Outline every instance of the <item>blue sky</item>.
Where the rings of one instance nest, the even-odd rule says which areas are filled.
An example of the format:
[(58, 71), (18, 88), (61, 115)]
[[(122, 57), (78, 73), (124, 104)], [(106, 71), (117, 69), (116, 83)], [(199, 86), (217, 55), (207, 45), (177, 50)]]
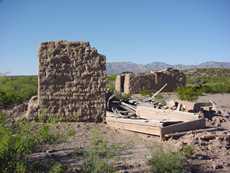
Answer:
[(230, 0), (64, 0), (0, 0), (0, 72), (9, 72), (12, 74), (36, 74), (38, 63), (37, 52), (40, 42), (51, 40), (79, 40), (88, 41), (102, 53), (107, 56), (107, 61), (130, 61), (143, 64), (155, 61), (160, 61), (172, 64), (182, 63), (183, 64), (197, 64), (206, 61), (230, 61)]

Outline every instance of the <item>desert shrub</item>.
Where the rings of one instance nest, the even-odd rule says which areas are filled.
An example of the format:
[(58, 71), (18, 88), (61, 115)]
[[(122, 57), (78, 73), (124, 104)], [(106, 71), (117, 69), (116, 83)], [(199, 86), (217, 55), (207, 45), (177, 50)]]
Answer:
[(69, 138), (75, 136), (76, 132), (75, 129), (74, 129), (70, 127), (68, 128), (67, 128), (66, 132), (67, 138)]
[(116, 94), (116, 98), (120, 100), (121, 101), (127, 102), (131, 97), (131, 95), (130, 94), (120, 93), (114, 93)]
[(116, 80), (116, 76), (118, 75), (114, 74), (110, 74), (112, 75), (108, 75), (107, 78), (108, 81), (115, 81)]
[(230, 93), (230, 83), (226, 83), (228, 82), (224, 83), (213, 83), (207, 84), (203, 86), (203, 91), (206, 93)]
[(34, 172), (32, 167), (30, 166), (29, 161), (27, 156), (33, 152), (36, 148), (39, 145), (47, 143), (51, 143), (56, 140), (58, 136), (53, 133), (47, 125), (40, 124), (36, 125), (32, 122), (28, 122), (24, 120), (18, 122), (14, 122), (8, 121), (2, 113), (0, 115), (0, 169), (2, 173), (21, 172), (19, 173), (26, 172)]
[(108, 75), (106, 79), (106, 87), (110, 92), (114, 92), (115, 88), (115, 85), (116, 75), (114, 74), (110, 75)]
[(191, 145), (186, 145), (182, 147), (181, 152), (186, 158), (191, 157), (192, 156), (194, 151), (194, 147)]
[(58, 140), (59, 139), (59, 135), (54, 133), (51, 133), (51, 131), (49, 125), (45, 124), (46, 125), (41, 125), (43, 126), (39, 128), (37, 136), (38, 137), (38, 141), (39, 139), (41, 144), (41, 142), (51, 144)]
[(52, 114), (49, 113), (48, 109), (44, 108), (42, 109), (40, 109), (38, 113), (38, 116), (34, 119), (39, 122), (50, 123), (57, 123), (63, 121), (62, 117), (60, 116), (59, 116)]
[(204, 93), (230, 93), (230, 70), (228, 69), (214, 68), (204, 69), (197, 69), (193, 72), (186, 75), (187, 79), (187, 86), (190, 86), (195, 87), (200, 86), (200, 87)]
[(161, 94), (157, 94), (159, 95), (156, 95), (153, 99), (158, 102), (164, 105), (166, 105), (166, 102), (164, 96), (161, 95)]
[(185, 87), (177, 88), (176, 93), (177, 91), (177, 94), (181, 100), (185, 100), (192, 101), (196, 100), (201, 94), (202, 96), (202, 90), (200, 88), (189, 86)]
[(5, 106), (7, 105), (18, 104), (24, 101), (29, 99), (34, 95), (36, 95), (37, 91), (37, 77), (35, 76), (18, 76), (14, 77), (0, 76), (0, 105), (4, 105)]
[(27, 171), (28, 173), (28, 170), (32, 172), (33, 173), (64, 173), (67, 168), (67, 167), (54, 159), (49, 158), (49, 160), (46, 159), (37, 161), (30, 162), (29, 166), (29, 170), (28, 168)]
[(190, 145), (185, 145), (178, 151), (174, 151), (169, 148), (167, 149), (165, 149), (161, 146), (154, 147), (151, 152), (150, 158), (148, 159), (148, 163), (150, 166), (151, 172), (156, 173), (182, 173), (186, 172), (186, 169), (188, 165), (188, 162), (185, 160), (192, 156), (194, 148)]
[(111, 159), (114, 159), (115, 155), (119, 150), (120, 148), (116, 145), (109, 145), (107, 141), (105, 140), (101, 134), (97, 129), (93, 129), (91, 132), (90, 141), (90, 145), (88, 149), (89, 150), (86, 150), (84, 154), (85, 158), (85, 161), (83, 165), (82, 171), (85, 173), (99, 173), (103, 172), (110, 173), (115, 172), (115, 170), (112, 164)]
[(64, 173), (65, 172), (64, 167), (63, 165), (57, 162), (55, 163), (54, 163), (52, 167), (49, 169), (49, 173)]
[(152, 91), (144, 89), (140, 91), (140, 94), (143, 96), (152, 96)]
[(151, 156), (148, 162), (150, 166), (151, 172), (156, 173), (182, 173), (185, 171), (184, 168), (184, 163), (185, 159), (184, 155), (180, 152), (166, 151), (161, 148), (156, 149), (158, 150), (153, 150), (151, 154)]
[(196, 81), (201, 80), (210, 81), (212, 80), (217, 81), (215, 80), (222, 81), (219, 79), (228, 79), (229, 81), (230, 75), (230, 69), (220, 68), (197, 68), (199, 69), (194, 69), (186, 70), (184, 71), (186, 75), (187, 81), (188, 84), (192, 84)]
[(159, 94), (155, 96), (155, 99), (160, 100), (165, 99), (163, 98), (165, 97), (160, 94)]

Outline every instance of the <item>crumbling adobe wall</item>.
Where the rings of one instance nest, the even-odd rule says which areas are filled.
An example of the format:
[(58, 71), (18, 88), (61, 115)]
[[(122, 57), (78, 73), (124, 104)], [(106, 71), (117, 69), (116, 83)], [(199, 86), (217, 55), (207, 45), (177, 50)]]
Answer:
[(176, 88), (185, 86), (186, 82), (186, 77), (184, 73), (183, 72), (176, 69), (169, 68), (169, 69), (163, 71), (153, 72), (152, 74), (156, 75), (155, 76), (155, 82), (157, 87), (156, 88), (158, 89), (164, 85), (166, 83), (168, 84), (164, 90), (165, 91), (171, 92), (176, 90)]
[(124, 74), (118, 75), (115, 84), (115, 88), (117, 92), (121, 92), (121, 89), (120, 89), (122, 85), (121, 82), (120, 83), (122, 75), (125, 80), (123, 83), (123, 88), (124, 88), (123, 92), (127, 94), (131, 94), (138, 93), (143, 90), (147, 90), (153, 92), (159, 89), (167, 83), (167, 85), (164, 91), (173, 91), (178, 87), (180, 87), (185, 86), (186, 78), (184, 74), (178, 70), (174, 69), (166, 69), (168, 70), (154, 72), (141, 74), (132, 74), (134, 73)]
[(133, 75), (130, 77), (129, 86), (129, 92), (132, 93), (138, 93), (143, 90), (146, 90), (153, 91), (155, 87), (156, 88), (154, 80), (155, 80), (155, 76), (152, 74), (142, 74), (138, 75)]
[(101, 121), (105, 115), (105, 91), (106, 81), (105, 77), (106, 73), (106, 61), (105, 56), (99, 54), (95, 48), (91, 48), (89, 42), (83, 42), (53, 41), (51, 42), (45, 42), (41, 44), (39, 51), (39, 65), (38, 92), (39, 112), (41, 115), (44, 111), (48, 115), (57, 117), (64, 121)]

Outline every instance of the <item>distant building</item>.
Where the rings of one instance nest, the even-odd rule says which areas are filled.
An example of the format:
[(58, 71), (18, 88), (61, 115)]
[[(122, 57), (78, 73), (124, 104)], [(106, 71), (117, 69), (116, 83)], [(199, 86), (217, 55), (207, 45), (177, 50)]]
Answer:
[(138, 93), (143, 90), (147, 90), (153, 92), (159, 89), (165, 84), (167, 83), (167, 87), (163, 90), (168, 92), (175, 91), (176, 88), (179, 87), (185, 86), (186, 82), (186, 78), (183, 72), (180, 71), (176, 69), (168, 68), (169, 69), (158, 71), (152, 71), (149, 73), (145, 73), (135, 74), (130, 72), (128, 73), (123, 73), (117, 76), (115, 83), (115, 89), (118, 93), (133, 94)]

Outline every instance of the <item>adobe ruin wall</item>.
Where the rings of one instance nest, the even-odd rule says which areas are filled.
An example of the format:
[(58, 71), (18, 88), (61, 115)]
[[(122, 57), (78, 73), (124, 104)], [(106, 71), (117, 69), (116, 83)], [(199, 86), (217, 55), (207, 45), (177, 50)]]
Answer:
[(115, 89), (118, 93), (133, 94), (139, 93), (144, 90), (151, 91), (153, 92), (159, 89), (167, 83), (167, 85), (164, 91), (170, 92), (175, 90), (178, 86), (179, 87), (185, 86), (186, 80), (185, 74), (180, 71), (175, 69), (168, 69), (166, 70), (153, 72), (140, 74), (128, 73), (124, 73), (117, 76), (115, 83)]
[(38, 93), (39, 113), (45, 112), (47, 115), (56, 117), (64, 121), (100, 121), (104, 118), (105, 114), (106, 69), (106, 59), (104, 55), (99, 54), (95, 48), (91, 48), (88, 42), (51, 41), (42, 43), (39, 50), (39, 64), (38, 87)]

